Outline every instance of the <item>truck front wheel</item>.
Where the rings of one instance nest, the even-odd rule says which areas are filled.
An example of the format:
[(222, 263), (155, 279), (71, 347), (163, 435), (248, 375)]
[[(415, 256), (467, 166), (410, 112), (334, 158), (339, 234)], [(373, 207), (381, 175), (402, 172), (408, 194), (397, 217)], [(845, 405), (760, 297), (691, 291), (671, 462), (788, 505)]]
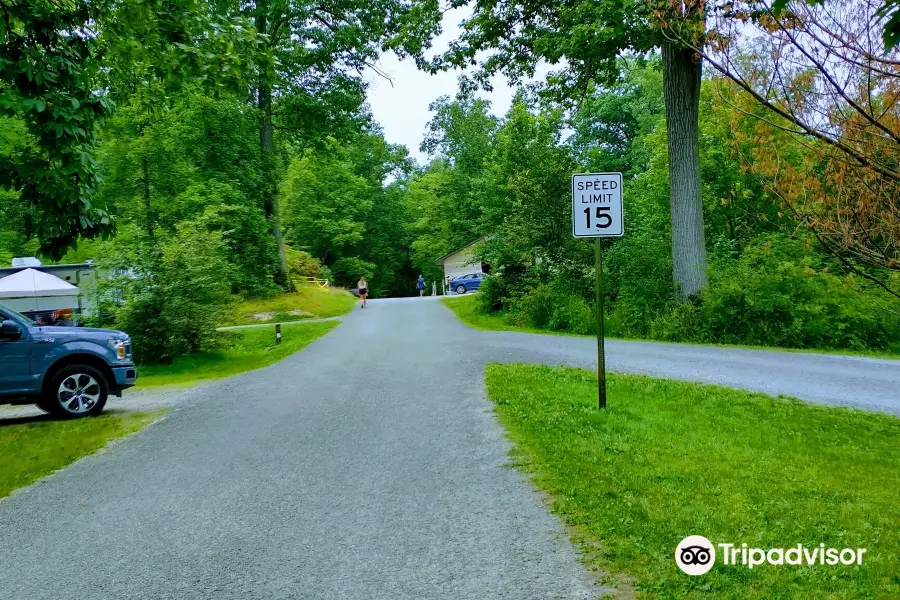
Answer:
[(37, 405), (42, 409), (58, 416), (68, 418), (78, 418), (99, 414), (105, 406), (108, 396), (108, 383), (103, 374), (93, 367), (85, 365), (70, 365), (61, 369), (53, 375), (43, 397)]

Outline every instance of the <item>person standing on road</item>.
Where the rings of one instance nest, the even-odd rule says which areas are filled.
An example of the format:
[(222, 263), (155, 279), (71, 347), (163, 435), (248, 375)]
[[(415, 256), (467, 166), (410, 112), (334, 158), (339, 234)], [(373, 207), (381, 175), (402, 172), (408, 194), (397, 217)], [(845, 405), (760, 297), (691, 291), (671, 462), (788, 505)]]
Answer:
[(452, 278), (449, 274), (446, 279), (446, 292), (449, 293), (451, 288), (452, 280)]
[(424, 297), (425, 281), (422, 275), (423, 274), (420, 274), (417, 281), (417, 289), (418, 289), (420, 293), (420, 297)]
[(367, 293), (368, 290), (366, 278), (362, 276), (358, 283), (358, 293), (362, 303), (360, 307), (364, 309), (366, 307)]

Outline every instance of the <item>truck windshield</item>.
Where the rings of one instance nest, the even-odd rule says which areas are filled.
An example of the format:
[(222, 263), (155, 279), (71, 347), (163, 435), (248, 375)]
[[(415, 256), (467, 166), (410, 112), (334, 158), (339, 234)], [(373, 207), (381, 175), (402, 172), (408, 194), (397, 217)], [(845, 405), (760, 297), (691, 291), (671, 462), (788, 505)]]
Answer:
[(7, 319), (18, 320), (25, 323), (29, 325), (35, 325), (36, 323), (31, 319), (13, 310), (2, 304), (0, 304), (0, 320)]

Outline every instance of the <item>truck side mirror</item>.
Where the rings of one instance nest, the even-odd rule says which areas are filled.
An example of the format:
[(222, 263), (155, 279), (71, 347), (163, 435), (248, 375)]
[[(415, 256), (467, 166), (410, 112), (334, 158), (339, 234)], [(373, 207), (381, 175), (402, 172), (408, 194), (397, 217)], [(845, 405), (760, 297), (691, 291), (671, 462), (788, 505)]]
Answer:
[(0, 324), (0, 338), (9, 339), (16, 339), (21, 338), (22, 332), (20, 328), (14, 321), (8, 320), (3, 320)]

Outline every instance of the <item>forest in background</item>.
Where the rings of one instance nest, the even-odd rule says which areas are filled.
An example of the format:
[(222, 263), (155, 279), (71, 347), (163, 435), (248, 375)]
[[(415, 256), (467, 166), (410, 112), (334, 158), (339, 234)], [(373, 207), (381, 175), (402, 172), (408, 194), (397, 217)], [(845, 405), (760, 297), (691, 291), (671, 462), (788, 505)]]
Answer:
[[(318, 276), (349, 287), (365, 275), (375, 297), (413, 295), (416, 275), (441, 281), (434, 259), (486, 235), (479, 252), (493, 270), (479, 297), (483, 310), (501, 312), (512, 323), (575, 333), (593, 332), (593, 244), (570, 236), (570, 177), (577, 171), (620, 171), (624, 174), (626, 235), (605, 243), (607, 316), (611, 335), (665, 340), (817, 348), (900, 351), (898, 158), (900, 71), (895, 53), (883, 46), (877, 2), (789, 4), (786, 9), (749, 1), (717, 13), (705, 3), (634, 3), (642, 28), (585, 31), (585, 23), (604, 23), (616, 2), (581, 3), (585, 11), (522, 33), (535, 37), (522, 44), (504, 45), (519, 33), (504, 26), (515, 4), (483, 2), (464, 28), (463, 40), (442, 57), (426, 58), (429, 41), (439, 29), (432, 3), (388, 1), (309, 4), (294, 1), (212, 2), (201, 0), (4, 2), (3, 56), (0, 131), (0, 263), (31, 254), (63, 262), (97, 260), (106, 275), (97, 293), (104, 323), (129, 332), (143, 361), (166, 360), (220, 344), (214, 328), (237, 300), (290, 292), (295, 277)], [(464, 64), (476, 48), (496, 50), (473, 78), (463, 78), (459, 96), (436, 99), (421, 147), (431, 161), (416, 165), (405, 148), (389, 144), (367, 108), (362, 73), (384, 50), (415, 58), (427, 70)], [(508, 113), (498, 117), (476, 91), (480, 78), (501, 71), (522, 85)], [(569, 64), (541, 85), (520, 82), (534, 62), (553, 58), (519, 48), (536, 48)]]

